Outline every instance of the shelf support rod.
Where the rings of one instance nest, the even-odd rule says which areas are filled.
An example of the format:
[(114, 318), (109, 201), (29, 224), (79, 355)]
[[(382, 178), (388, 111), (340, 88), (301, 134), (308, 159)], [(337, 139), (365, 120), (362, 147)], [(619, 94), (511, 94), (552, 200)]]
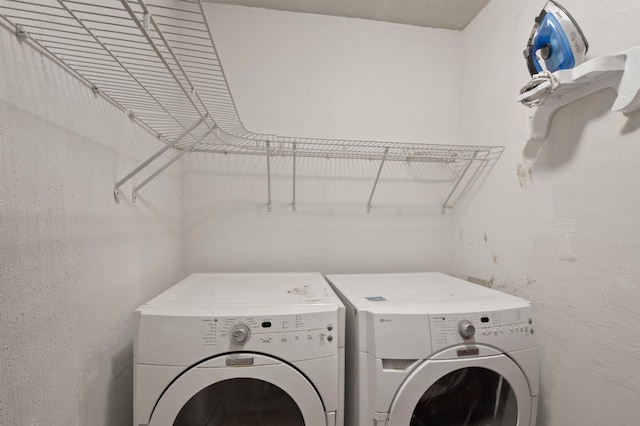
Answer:
[(296, 151), (297, 145), (294, 141), (293, 146), (293, 190), (292, 211), (296, 213)]
[(267, 167), (268, 189), (268, 196), (267, 211), (270, 212), (272, 211), (271, 202), (271, 183), (270, 162), (270, 141), (266, 140), (266, 147)]
[(165, 152), (176, 145), (181, 140), (188, 134), (200, 125), (204, 120), (204, 118), (200, 118), (197, 122), (187, 129), (186, 129), (179, 135), (157, 152), (150, 157), (122, 179), (115, 183), (114, 190), (114, 195), (117, 202), (118, 202), (120, 198), (120, 194), (119, 189), (122, 185), (142, 170)]
[(381, 173), (384, 164), (388, 153), (390, 148), (386, 147), (379, 168), (377, 174), (369, 199), (367, 205), (367, 213), (370, 213), (371, 209), (371, 203), (378, 183)]
[(207, 130), (203, 136), (198, 139), (194, 141), (186, 148), (173, 157), (161, 167), (141, 183), (133, 188), (132, 195), (132, 200), (134, 203), (137, 199), (137, 192), (148, 183), (188, 152), (192, 151), (192, 149), (212, 132), (212, 130)]
[(459, 176), (456, 180), (453, 187), (450, 192), (448, 196), (444, 202), (441, 209), (441, 213), (444, 214), (446, 208), (450, 208), (447, 205), (460, 184), (462, 180), (468, 171), (472, 163), (476, 158), (478, 152), (474, 152), (472, 158), (468, 159), (462, 171)]

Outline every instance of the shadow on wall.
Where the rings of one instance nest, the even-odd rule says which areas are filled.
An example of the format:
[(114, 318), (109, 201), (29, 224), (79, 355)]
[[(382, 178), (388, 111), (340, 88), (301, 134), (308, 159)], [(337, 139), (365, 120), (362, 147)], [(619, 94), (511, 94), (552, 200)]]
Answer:
[(625, 114), (627, 120), (624, 126), (621, 131), (622, 134), (628, 134), (640, 129), (640, 110), (630, 114)]
[[(557, 112), (553, 118), (548, 137), (542, 140), (531, 140), (527, 142), (523, 151), (524, 157), (536, 163), (542, 163), (553, 168), (557, 168), (569, 162), (572, 158), (588, 124), (598, 118), (612, 112), (611, 108), (617, 96), (615, 90), (609, 89), (588, 96), (564, 107)], [(621, 132), (628, 133), (640, 127), (640, 115), (634, 113)]]
[(133, 420), (133, 342), (129, 341), (120, 348), (116, 350), (112, 347), (97, 355), (85, 369), (86, 378), (81, 409), (82, 425), (107, 426), (119, 426), (131, 424)]
[(133, 417), (133, 343), (131, 342), (111, 357), (111, 373), (108, 384), (107, 398), (105, 414), (105, 426), (117, 426), (131, 424)]

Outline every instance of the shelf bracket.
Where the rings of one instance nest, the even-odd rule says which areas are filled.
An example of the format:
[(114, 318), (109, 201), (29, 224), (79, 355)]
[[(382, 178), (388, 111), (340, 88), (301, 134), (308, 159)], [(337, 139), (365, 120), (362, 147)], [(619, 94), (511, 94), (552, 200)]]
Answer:
[(188, 152), (191, 152), (195, 146), (207, 137), (214, 129), (209, 129), (199, 138), (193, 142), (185, 149), (181, 150), (178, 154), (173, 157), (157, 170), (141, 183), (133, 188), (132, 193), (132, 201), (135, 203), (137, 199), (137, 192), (143, 187), (171, 165), (179, 159)]
[(119, 188), (125, 183), (146, 167), (152, 162), (168, 150), (173, 147), (188, 134), (198, 127), (205, 119), (201, 118), (190, 127), (186, 129), (169, 143), (142, 163), (122, 179), (115, 183), (113, 192), (116, 202), (119, 202), (121, 198)]
[(298, 211), (296, 209), (296, 153), (297, 145), (295, 142), (292, 144), (293, 152), (293, 179), (292, 200), (292, 211), (294, 212)]
[(377, 174), (369, 199), (367, 205), (367, 213), (370, 213), (371, 209), (371, 203), (378, 183), (381, 173), (383, 167), (388, 153), (390, 148), (386, 147), (379, 168)]
[(145, 30), (145, 31), (149, 32), (150, 28), (150, 26), (151, 14), (147, 11), (145, 11), (143, 15), (143, 27)]
[(441, 209), (441, 213), (444, 214), (446, 208), (450, 208), (453, 206), (448, 206), (450, 200), (462, 181), (464, 177), (467, 173), (472, 163), (476, 159), (477, 153), (476, 151), (472, 157), (468, 160), (460, 174), (456, 180), (448, 196), (445, 200), (443, 204)]
[(20, 25), (16, 25), (15, 28), (15, 34), (19, 41), (24, 41), (28, 39), (29, 39), (29, 33)]
[(270, 141), (266, 141), (266, 147), (267, 169), (268, 196), (267, 207), (267, 211), (270, 212), (272, 211), (271, 202), (271, 183), (270, 162)]

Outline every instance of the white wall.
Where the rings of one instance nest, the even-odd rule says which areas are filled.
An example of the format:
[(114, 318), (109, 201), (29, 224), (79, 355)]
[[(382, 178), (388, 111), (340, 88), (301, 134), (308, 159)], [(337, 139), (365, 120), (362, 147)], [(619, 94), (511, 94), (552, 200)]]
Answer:
[[(440, 215), (443, 191), (432, 166), (386, 164), (369, 215), (365, 208), (378, 165), (372, 162), (300, 159), (298, 166), (298, 212), (291, 212), (291, 159), (272, 158), (273, 212), (266, 212), (266, 165), (265, 158), (195, 154), (181, 160), (184, 174), (173, 167), (144, 188), (138, 203), (115, 205), (110, 195), (113, 183), (159, 147), (153, 139), (55, 65), (0, 28), (0, 280), (0, 346), (1, 350), (0, 425), (123, 425), (131, 420), (131, 310), (182, 277), (182, 271), (318, 270), (324, 272), (442, 270), (487, 280), (495, 287), (531, 299), (538, 313), (537, 332), (541, 344), (542, 384), (540, 425), (630, 425), (638, 420), (640, 348), (637, 329), (640, 265), (638, 112), (628, 117), (608, 111), (615, 95), (602, 91), (559, 112), (547, 141), (525, 143), (519, 139), (527, 120), (527, 110), (513, 100), (528, 76), (520, 53), (542, 2), (493, 0), (463, 34), (388, 24), (207, 4), (216, 40), (242, 117), (251, 130), (286, 135), (449, 143), (503, 144), (508, 148), (481, 186), (475, 188), (451, 213)], [(591, 56), (619, 52), (638, 43), (636, 27), (640, 14), (636, 0), (608, 2), (564, 0), (591, 41)]]
[[(20, 44), (12, 33), (0, 26), (0, 410), (0, 424), (10, 426), (67, 425), (128, 425), (132, 418), (132, 313), (135, 308), (181, 278), (181, 189), (176, 170), (170, 170), (145, 187), (137, 204), (125, 201), (116, 206), (112, 194), (113, 183), (131, 170), (142, 160), (160, 147), (158, 141), (130, 122), (126, 115), (103, 99), (94, 97), (91, 91), (56, 64), (30, 47)], [(132, 187), (128, 184), (123, 189), (127, 194)]]
[[(299, 159), (297, 165), (297, 212), (292, 212), (291, 158), (272, 158), (272, 213), (267, 213), (267, 174), (265, 158), (195, 154), (183, 160), (185, 266), (187, 271), (282, 270), (315, 270), (326, 272), (448, 270), (449, 216), (440, 214), (440, 206), (446, 197), (437, 166), (386, 162), (373, 202), (373, 211), (367, 215), (366, 206), (379, 165), (377, 162), (315, 159)], [(207, 4), (208, 19), (244, 125), (253, 131), (289, 136), (366, 139), (431, 143), (454, 143), (457, 139), (460, 33), (367, 21), (212, 4)]]
[[(493, 0), (463, 33), (463, 65), (461, 97), (463, 136), (469, 143), (504, 144), (507, 148), (482, 187), (455, 209), (452, 238), (452, 272), (487, 280), (496, 288), (531, 299), (537, 313), (537, 334), (541, 347), (541, 394), (538, 425), (636, 425), (640, 416), (640, 334), (637, 329), (640, 274), (640, 113), (627, 116), (609, 111), (616, 94), (612, 91), (597, 93), (561, 110), (556, 116), (547, 141), (527, 143), (520, 138), (527, 125), (528, 109), (514, 101), (520, 88), (529, 78), (521, 53), (543, 1)], [(637, 24), (640, 20), (640, 4), (636, 1), (565, 0), (561, 2), (579, 22), (591, 45), (589, 57), (617, 53), (639, 44)]]

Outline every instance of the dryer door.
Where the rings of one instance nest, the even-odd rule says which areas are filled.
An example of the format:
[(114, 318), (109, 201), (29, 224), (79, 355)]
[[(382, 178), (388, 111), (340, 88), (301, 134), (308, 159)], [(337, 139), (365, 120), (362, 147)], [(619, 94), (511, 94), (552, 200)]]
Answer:
[(316, 426), (327, 426), (327, 420), (321, 399), (311, 383), (297, 370), (279, 360), (264, 355), (249, 353), (235, 353), (208, 360), (189, 369), (175, 380), (163, 393), (152, 413), (149, 426), (228, 426), (241, 425), (245, 426), (260, 425)]
[(394, 397), (389, 414), (388, 426), (529, 426), (531, 414), (531, 396), (526, 378), (518, 366), (504, 354), (479, 358), (444, 360), (430, 360), (423, 363), (407, 377)]

